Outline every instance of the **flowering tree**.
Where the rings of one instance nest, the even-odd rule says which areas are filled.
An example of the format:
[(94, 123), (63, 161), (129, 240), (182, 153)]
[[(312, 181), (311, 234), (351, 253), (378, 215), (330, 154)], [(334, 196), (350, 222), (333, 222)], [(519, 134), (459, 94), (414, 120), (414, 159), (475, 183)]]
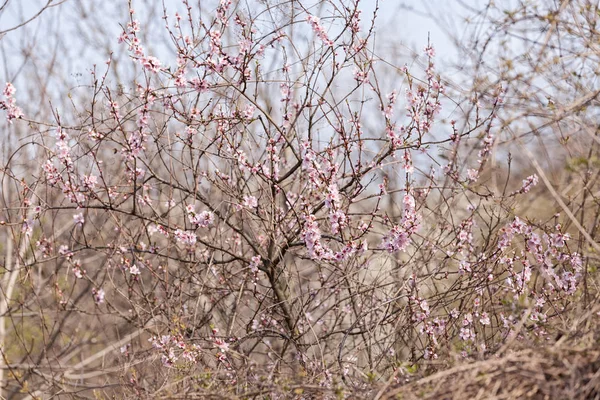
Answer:
[[(551, 322), (568, 311), (579, 294), (584, 259), (559, 220), (537, 221), (515, 214), (515, 204), (525, 203), (539, 176), (528, 172), (524, 181), (492, 185), (483, 177), (503, 131), (498, 119), (506, 97), (502, 85), (474, 105), (476, 113), (451, 121), (444, 120), (445, 84), (435, 70), (433, 45), (425, 46), (422, 71), (394, 65), (372, 51), (375, 15), (362, 16), (360, 0), (327, 1), (318, 6), (302, 1), (241, 3), (223, 0), (210, 13), (183, 1), (186, 12), (163, 15), (171, 53), (151, 54), (142, 39), (144, 28), (132, 7), (118, 41), (127, 51), (135, 79), (130, 90), (111, 84), (112, 59), (90, 71), (88, 103), (76, 105), (74, 114), (53, 110), (53, 117), (43, 121), (29, 119), (19, 107), (19, 92), (8, 82), (1, 105), (9, 124), (29, 126), (28, 141), (12, 153), (2, 168), (4, 193), (12, 186), (14, 197), (4, 197), (1, 237), (5, 243), (0, 310), (3, 367), (10, 377), (3, 390), (11, 399), (19, 395), (102, 393), (155, 398), (176, 393), (259, 395), (287, 388), (321, 391), (329, 395), (367, 390), (378, 378), (397, 380), (413, 366), (451, 360), (454, 354), (464, 358), (486, 357), (517, 338), (537, 341), (552, 333)], [(35, 169), (20, 169), (19, 159), (35, 159)], [(390, 71), (397, 76), (392, 87), (380, 83)]]

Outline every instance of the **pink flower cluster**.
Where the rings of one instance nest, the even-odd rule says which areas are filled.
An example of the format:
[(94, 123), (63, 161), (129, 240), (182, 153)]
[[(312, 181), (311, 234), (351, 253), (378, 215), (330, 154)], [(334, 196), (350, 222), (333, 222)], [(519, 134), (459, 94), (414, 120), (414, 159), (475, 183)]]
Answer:
[(330, 40), (324, 28), (321, 23), (320, 18), (309, 14), (306, 20), (312, 26), (313, 30), (326, 46), (333, 46), (334, 42)]
[(561, 232), (561, 226), (557, 224), (555, 233), (545, 234), (541, 236), (534, 232), (532, 227), (516, 217), (513, 222), (502, 229), (502, 235), (498, 245), (499, 249), (507, 250), (517, 236), (522, 236), (526, 247), (519, 252), (513, 251), (512, 255), (502, 257), (500, 262), (506, 266), (509, 272), (506, 282), (516, 296), (527, 294), (533, 296), (535, 292), (530, 292), (527, 286), (531, 281), (533, 271), (532, 267), (540, 271), (545, 280), (544, 291), (547, 295), (560, 296), (557, 291), (561, 291), (568, 295), (575, 293), (578, 287), (583, 272), (580, 254), (570, 252), (565, 248), (570, 236)]
[(301, 235), (302, 240), (304, 241), (310, 258), (314, 260), (325, 260), (333, 258), (333, 253), (331, 249), (327, 248), (328, 247), (321, 242), (322, 235), (319, 226), (314, 215), (309, 214), (304, 217), (304, 224)]
[(141, 58), (140, 57), (140, 62), (143, 67), (148, 70), (155, 73), (159, 72), (161, 69), (161, 62), (156, 57), (150, 56), (145, 56)]
[(207, 228), (213, 225), (215, 220), (213, 212), (207, 211), (203, 211), (199, 213), (196, 213), (193, 205), (187, 205), (186, 209), (190, 223), (191, 223), (201, 228)]
[(381, 247), (391, 253), (398, 251), (405, 251), (409, 243), (410, 237), (419, 229), (419, 221), (420, 219), (416, 211), (414, 198), (411, 194), (406, 194), (403, 200), (404, 208), (402, 222), (398, 225), (394, 225), (392, 228), (383, 238)]
[(258, 202), (256, 198), (253, 196), (244, 196), (244, 200), (242, 205), (246, 208), (250, 209), (254, 209), (258, 206)]
[(518, 193), (528, 193), (531, 189), (533, 187), (537, 185), (538, 183), (538, 178), (536, 174), (534, 174), (527, 177), (527, 178), (523, 180), (522, 186)]
[[(127, 29), (122, 32), (118, 39), (118, 43), (125, 43), (129, 44), (129, 51), (133, 53), (133, 55), (146, 70), (156, 73), (161, 70), (161, 62), (155, 57), (145, 55), (144, 49), (141, 45), (139, 38), (136, 36), (140, 29), (139, 21), (133, 20), (127, 25)], [(130, 10), (131, 17), (135, 11)]]
[(195, 245), (197, 241), (197, 237), (195, 233), (189, 231), (185, 231), (180, 229), (177, 229), (174, 233), (174, 235), (177, 241), (184, 244), (184, 245), (191, 246)]
[(7, 119), (9, 123), (12, 123), (12, 120), (22, 118), (23, 116), (22, 110), (16, 105), (16, 101), (13, 96), (16, 90), (12, 84), (13, 83), (7, 82), (3, 93), (5, 100), (0, 101), (0, 109), (7, 111)]
[(198, 362), (202, 355), (202, 351), (201, 347), (195, 344), (188, 344), (181, 335), (163, 335), (159, 337), (155, 336), (151, 337), (148, 341), (152, 344), (153, 348), (162, 353), (161, 360), (165, 367), (173, 367), (180, 360), (194, 364)]

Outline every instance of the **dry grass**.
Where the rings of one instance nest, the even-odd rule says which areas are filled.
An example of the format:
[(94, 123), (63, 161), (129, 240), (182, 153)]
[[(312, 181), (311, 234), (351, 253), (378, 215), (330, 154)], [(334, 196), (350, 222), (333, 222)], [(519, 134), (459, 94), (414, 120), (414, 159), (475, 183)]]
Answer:
[(495, 354), (482, 361), (461, 364), (419, 378), (401, 386), (383, 387), (376, 399), (504, 399), (600, 399), (600, 318), (599, 313), (600, 307), (596, 307), (593, 311), (587, 313), (572, 327), (571, 332), (543, 346), (515, 341), (511, 348), (504, 348), (502, 354)]
[(398, 385), (393, 378), (387, 384), (367, 383), (350, 388), (336, 378), (333, 387), (326, 388), (312, 383), (303, 384), (294, 378), (287, 380), (287, 385), (277, 381), (265, 382), (261, 388), (254, 388), (239, 396), (208, 391), (203, 393), (188, 393), (186, 398), (241, 399), (346, 399), (401, 400), (432, 399), (440, 400), (489, 399), (533, 399), (537, 400), (556, 399), (600, 399), (600, 305), (591, 309), (572, 324), (570, 331), (543, 345), (515, 340), (483, 360), (460, 363), (431, 373), (431, 369), (408, 377), (406, 383)]

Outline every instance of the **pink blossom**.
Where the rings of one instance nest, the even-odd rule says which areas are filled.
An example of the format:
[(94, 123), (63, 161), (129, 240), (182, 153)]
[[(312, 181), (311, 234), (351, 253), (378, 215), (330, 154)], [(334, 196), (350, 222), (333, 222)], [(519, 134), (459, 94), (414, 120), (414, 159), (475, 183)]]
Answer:
[(74, 260), (72, 263), (72, 269), (74, 274), (76, 278), (81, 279), (82, 279), (85, 274), (85, 272), (81, 267), (82, 265), (80, 260)]
[(195, 245), (197, 241), (197, 237), (195, 233), (179, 229), (174, 232), (175, 237), (177, 241), (186, 245), (191, 246)]
[(3, 92), (3, 95), (8, 98), (12, 97), (16, 91), (16, 90), (12, 83), (8, 82), (7, 81), (5, 88)]
[(31, 219), (27, 219), (24, 221), (23, 222), (21, 231), (26, 234), (25, 235), (30, 237), (32, 235), (33, 231), (33, 227), (34, 221)]
[(203, 211), (198, 214), (192, 213), (194, 212), (188, 214), (190, 222), (196, 225), (201, 228), (206, 228), (211, 226), (214, 222), (214, 214), (209, 211)]
[(253, 105), (249, 104), (247, 104), (243, 112), (243, 116), (246, 120), (250, 120), (252, 119), (256, 109)]
[(430, 45), (429, 45), (424, 48), (424, 52), (427, 56), (432, 58), (435, 57), (435, 49)]
[(250, 267), (251, 271), (254, 273), (258, 273), (259, 269), (259, 268), (262, 264), (262, 261), (260, 256), (253, 256), (251, 260)]
[(229, 344), (224, 341), (224, 340), (216, 338), (214, 342), (215, 346), (222, 352), (226, 352), (229, 351)]
[(132, 22), (128, 23), (127, 27), (129, 31), (130, 34), (135, 34), (133, 33), (139, 32), (140, 28), (140, 24), (138, 20), (133, 20)]
[(83, 184), (88, 190), (93, 191), (95, 188), (98, 181), (98, 177), (93, 175), (89, 175), (87, 176), (83, 176), (82, 179)]
[(414, 167), (412, 163), (412, 159), (410, 151), (407, 148), (404, 153), (404, 158), (403, 156), (404, 162), (404, 168), (406, 173), (411, 175), (414, 171)]
[(257, 207), (258, 205), (257, 199), (253, 196), (244, 196), (244, 199), (243, 206), (247, 208), (253, 209)]
[(459, 333), (460, 338), (464, 341), (473, 341), (475, 338), (475, 334), (473, 330), (469, 328), (461, 328), (460, 331), (460, 335)]
[(467, 180), (470, 182), (475, 182), (478, 178), (479, 173), (478, 170), (474, 169), (467, 169)]
[(197, 91), (201, 93), (205, 92), (209, 89), (209, 85), (207, 81), (199, 78), (193, 78), (190, 82), (191, 86)]
[(73, 216), (73, 217), (75, 224), (79, 225), (83, 225), (85, 221), (84, 217), (82, 213), (80, 213)]
[(331, 250), (324, 245), (321, 241), (322, 235), (315, 217), (309, 214), (305, 216), (305, 223), (301, 235), (307, 248), (309, 255), (312, 259), (319, 260), (329, 259), (333, 258), (333, 254)]
[(66, 245), (61, 245), (59, 248), (58, 253), (63, 256), (67, 258), (69, 258), (73, 256), (73, 254)]
[(129, 272), (130, 274), (135, 276), (136, 275), (140, 275), (141, 273), (140, 269), (139, 268), (136, 264), (134, 264), (130, 267), (129, 268)]
[(100, 304), (104, 303), (105, 299), (105, 292), (102, 288), (98, 289), (93, 288), (92, 291), (93, 296), (95, 304)]
[(408, 232), (404, 231), (402, 227), (395, 225), (384, 237), (382, 243), (382, 248), (391, 253), (398, 251), (405, 251), (409, 243), (409, 236)]
[(483, 312), (481, 315), (480, 322), (482, 325), (490, 325), (491, 321), (490, 322), (490, 318), (487, 312)]
[(337, 185), (335, 183), (331, 183), (327, 188), (327, 193), (325, 201), (325, 206), (330, 209), (336, 207), (334, 208), (338, 208), (340, 205), (341, 198), (338, 189)]
[(331, 212), (329, 217), (330, 219), (331, 229), (332, 233), (336, 234), (340, 232), (340, 230), (344, 228), (346, 226), (348, 218), (345, 213), (341, 210), (336, 210), (336, 211), (332, 213)]
[(12, 84), (13, 83), (7, 82), (3, 93), (6, 99), (5, 101), (0, 101), (0, 109), (7, 110), (7, 121), (11, 124), (13, 119), (18, 119), (23, 117), (22, 111), (16, 104), (16, 100), (12, 97), (16, 91), (16, 90)]
[(329, 39), (329, 38), (325, 30), (321, 24), (320, 18), (309, 14), (306, 20), (312, 26), (313, 30), (326, 46), (333, 46), (333, 41)]
[(538, 183), (538, 178), (536, 174), (533, 174), (524, 179), (523, 182), (521, 189), (520, 188), (519, 193), (526, 193), (530, 191), (532, 187), (537, 185)]
[(353, 72), (354, 78), (359, 84), (364, 84), (369, 82), (368, 75), (368, 70), (360, 68), (356, 67)]

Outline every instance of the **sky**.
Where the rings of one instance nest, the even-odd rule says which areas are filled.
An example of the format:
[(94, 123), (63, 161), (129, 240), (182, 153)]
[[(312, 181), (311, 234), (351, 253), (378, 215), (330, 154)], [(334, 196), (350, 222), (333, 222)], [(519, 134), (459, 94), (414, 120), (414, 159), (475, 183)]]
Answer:
[[(35, 21), (24, 28), (9, 32), (0, 41), (4, 66), (1, 78), (10, 79), (12, 74), (19, 70), (19, 60), (24, 54), (15, 54), (19, 46), (36, 43), (41, 57), (51, 49), (46, 48), (51, 44), (60, 48), (65, 60), (72, 68), (69, 72), (75, 80), (82, 71), (90, 68), (94, 64), (101, 64), (105, 59), (110, 47), (117, 48), (116, 40), (121, 30), (119, 23), (125, 22), (127, 17), (127, 5), (125, 1), (116, 2), (98, 2), (94, 0), (67, 0), (61, 4), (56, 0), (52, 4), (60, 4), (44, 11)], [(399, 47), (422, 49), (430, 36), (440, 60), (453, 59), (455, 52), (451, 43), (439, 22), (424, 15), (440, 13), (444, 18), (444, 22), (460, 20), (461, 7), (451, 5), (454, 1), (440, 0), (416, 1), (380, 0), (377, 26), (376, 43), (380, 52), (387, 53), (392, 46)], [(10, 29), (36, 15), (48, 0), (9, 0), (0, 12), (0, 31)], [(362, 0), (360, 4), (363, 10), (362, 21), (365, 25), (370, 21), (377, 0)], [(181, 0), (165, 0), (169, 14), (174, 15), (174, 9), (182, 10)], [(152, 0), (133, 0), (133, 6), (141, 16), (147, 8), (146, 4)], [(154, 15), (151, 19), (160, 22), (161, 15)], [(98, 20), (103, 31), (98, 31)], [(77, 49), (77, 53), (70, 53), (71, 49)], [(161, 0), (154, 0), (160, 4)]]
[[(90, 72), (95, 65), (101, 74), (106, 68), (105, 62), (113, 50), (112, 78), (128, 81), (126, 77), (119, 77), (119, 64), (122, 71), (131, 71), (131, 65), (124, 50), (126, 46), (116, 42), (122, 31), (121, 26), (128, 23), (128, 6), (126, 1), (68, 0), (52, 0), (49, 8), (45, 10), (32, 22), (21, 28), (7, 32), (0, 40), (0, 81), (11, 81), (17, 88), (17, 97), (26, 115), (31, 116), (37, 110), (48, 110), (48, 104), (65, 116), (77, 114), (61, 112), (67, 107), (77, 107), (77, 93), (89, 95)], [(456, 52), (443, 27), (455, 24), (459, 26), (461, 8), (458, 0), (403, 1), (399, 0), (361, 0), (362, 22), (365, 27), (370, 24), (375, 6), (379, 5), (375, 34), (375, 51), (377, 56), (388, 60), (399, 67), (405, 64), (411, 65), (411, 55), (414, 49), (421, 54), (429, 39), (436, 49), (438, 72), (454, 61)], [(163, 58), (161, 52), (166, 50), (164, 23), (162, 19), (162, 0), (132, 0), (137, 17), (142, 23), (142, 43), (146, 43), (150, 54)], [(49, 0), (8, 0), (0, 11), (0, 32), (9, 30), (38, 14)], [(169, 15), (173, 17), (176, 11), (184, 13), (181, 0), (164, 0)], [(391, 89), (403, 90), (401, 81), (394, 81), (395, 77), (388, 74), (383, 84)], [(318, 7), (319, 0), (303, 0), (303, 4), (315, 11)], [(199, 0), (206, 11), (215, 9), (207, 4), (216, 0)], [(297, 25), (306, 29), (307, 35), (313, 35), (309, 23)], [(276, 5), (284, 0), (253, 0)], [(338, 4), (349, 4), (348, 0), (331, 0)], [(413, 70), (422, 71), (423, 67), (417, 66)], [(145, 21), (152, 21), (152, 25), (145, 25)], [(197, 0), (191, 0), (190, 4), (197, 4)]]

